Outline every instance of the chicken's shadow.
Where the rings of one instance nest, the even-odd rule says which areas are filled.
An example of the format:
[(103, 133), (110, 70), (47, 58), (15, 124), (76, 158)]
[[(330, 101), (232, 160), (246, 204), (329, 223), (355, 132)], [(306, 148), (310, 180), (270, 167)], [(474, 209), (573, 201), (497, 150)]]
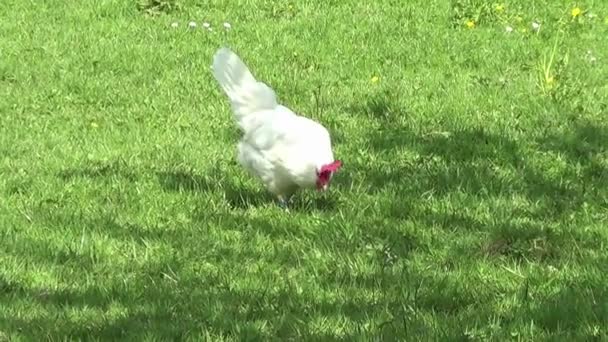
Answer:
[(183, 192), (208, 192), (217, 187), (215, 182), (210, 180), (209, 177), (199, 175), (195, 175), (187, 172), (179, 171), (166, 171), (156, 173), (160, 184), (164, 190), (168, 191)]
[(243, 186), (239, 186), (229, 181), (224, 177), (213, 176), (209, 174), (197, 174), (181, 171), (169, 171), (167, 172), (158, 172), (157, 175), (161, 187), (166, 191), (204, 193), (221, 192), (231, 208), (238, 208), (245, 209), (251, 207), (261, 205), (273, 199), (268, 195)]
[[(272, 203), (277, 203), (277, 200), (269, 193), (261, 188), (258, 190), (248, 187), (243, 184), (237, 184), (228, 180), (224, 177), (213, 176), (209, 174), (194, 174), (189, 172), (179, 171), (165, 171), (156, 173), (161, 186), (165, 191), (205, 193), (220, 192), (232, 209), (245, 209), (262, 206)], [(305, 196), (303, 191), (295, 194), (290, 203), (289, 209), (295, 211), (305, 211), (309, 210), (322, 211), (334, 210), (336, 203), (330, 196), (325, 196), (314, 198), (311, 196)]]
[(329, 195), (325, 194), (320, 196), (313, 194), (306, 194), (304, 189), (294, 195), (290, 201), (289, 210), (296, 211), (333, 211), (336, 207), (336, 200)]

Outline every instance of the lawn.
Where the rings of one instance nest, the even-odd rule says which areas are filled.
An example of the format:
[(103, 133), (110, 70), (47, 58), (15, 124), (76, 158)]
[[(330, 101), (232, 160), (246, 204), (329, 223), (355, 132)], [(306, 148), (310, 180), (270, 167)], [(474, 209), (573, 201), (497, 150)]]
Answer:
[[(477, 0), (280, 1), (108, 0), (97, 1), (3, 0), (0, 6), (0, 341), (87, 340), (478, 340), (608, 340), (608, 1), (511, 1), (503, 4)], [(288, 213), (234, 161), (238, 135), (227, 100), (209, 72), (214, 52), (226, 44), (238, 53), (258, 78), (272, 86), (283, 104), (324, 124), (332, 134), (336, 156), (345, 163), (328, 193), (300, 192)]]

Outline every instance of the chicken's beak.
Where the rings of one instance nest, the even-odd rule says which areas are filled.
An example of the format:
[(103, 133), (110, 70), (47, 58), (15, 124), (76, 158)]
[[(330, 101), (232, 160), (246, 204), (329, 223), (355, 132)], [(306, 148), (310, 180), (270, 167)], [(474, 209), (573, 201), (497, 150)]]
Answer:
[(324, 184), (322, 187), (322, 191), (326, 191), (328, 188), (328, 184)]

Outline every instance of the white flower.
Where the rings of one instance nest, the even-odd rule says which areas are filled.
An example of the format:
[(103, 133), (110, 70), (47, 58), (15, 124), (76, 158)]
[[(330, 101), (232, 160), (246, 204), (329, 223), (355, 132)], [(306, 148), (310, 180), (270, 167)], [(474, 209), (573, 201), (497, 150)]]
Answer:
[(532, 30), (535, 31), (539, 31), (541, 26), (541, 24), (535, 21), (533, 22), (532, 23)]
[(211, 27), (210, 23), (206, 22), (205, 21), (202, 25), (204, 28), (208, 29), (212, 28)]
[(505, 31), (508, 33), (512, 33), (514, 29), (512, 29), (514, 28), (510, 26), (506, 26)]
[(189, 22), (188, 26), (191, 28), (196, 28), (197, 25), (196, 22), (192, 21), (190, 22)]
[(178, 22), (174, 22), (172, 23), (171, 24), (172, 29), (173, 28), (177, 28), (179, 26)]
[(227, 22), (223, 22), (225, 23), (223, 25), (226, 30), (232, 29), (231, 28), (231, 24)]

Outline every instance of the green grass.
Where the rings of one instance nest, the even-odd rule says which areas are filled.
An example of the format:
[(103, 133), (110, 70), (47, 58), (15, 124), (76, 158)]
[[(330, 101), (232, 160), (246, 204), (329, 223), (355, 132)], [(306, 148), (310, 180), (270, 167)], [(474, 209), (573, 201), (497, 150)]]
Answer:
[[(608, 43), (607, 1), (512, 1), (501, 14), (481, 0), (353, 1), (103, 1), (91, 2), (3, 0), (0, 9), (0, 340), (108, 339), (113, 340), (326, 340), (344, 338), (395, 340), (608, 340)], [(235, 161), (236, 130), (227, 101), (209, 73), (213, 53), (224, 44), (230, 45), (288, 106), (325, 124), (333, 134), (336, 156), (346, 163), (328, 194), (300, 193), (290, 214), (281, 210), (256, 180), (250, 178)], [(576, 4), (585, 12), (571, 21), (570, 11)], [(216, 30), (208, 33), (199, 26), (208, 20)], [(530, 31), (533, 19), (541, 22), (540, 32)], [(199, 22), (196, 31), (187, 29), (189, 19)], [(229, 33), (221, 28), (224, 20), (233, 24)], [(467, 20), (475, 21), (474, 29), (464, 27)]]

